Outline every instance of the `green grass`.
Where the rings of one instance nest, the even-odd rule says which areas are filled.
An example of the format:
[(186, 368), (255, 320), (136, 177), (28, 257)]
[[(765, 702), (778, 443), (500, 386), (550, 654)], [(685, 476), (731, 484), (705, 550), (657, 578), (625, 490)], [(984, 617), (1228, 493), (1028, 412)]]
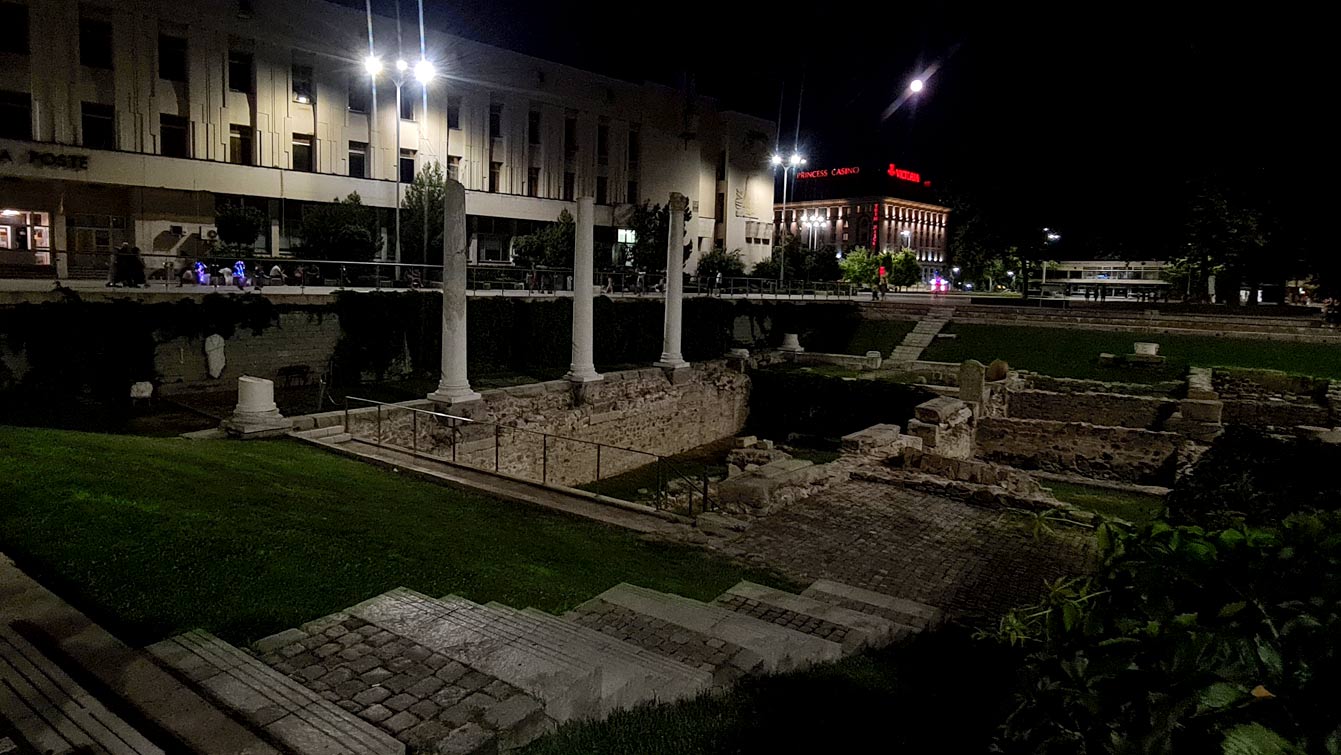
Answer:
[(847, 344), (840, 353), (863, 356), (869, 351), (878, 351), (886, 357), (901, 343), (906, 334), (912, 330), (916, 323), (907, 321), (889, 321), (861, 320)]
[[(996, 358), (1005, 359), (1012, 367), (1035, 371), (1054, 376), (1132, 382), (1154, 382), (1181, 377), (1189, 366), (1231, 366), (1271, 369), (1325, 378), (1341, 378), (1341, 349), (1335, 345), (1150, 333), (1107, 332), (1060, 328), (1019, 326), (952, 324), (948, 329), (958, 337), (951, 339), (935, 339), (922, 358), (934, 361), (956, 362), (971, 359), (987, 362)], [(1166, 366), (1158, 370), (1117, 367), (1099, 367), (1097, 359), (1101, 352), (1120, 354), (1131, 353), (1135, 341), (1152, 341), (1161, 344), (1160, 353), (1167, 357)]]
[(194, 627), (203, 627), (235, 642), (245, 642), (318, 617), (401, 585), (433, 595), (453, 593), (472, 599), (561, 612), (622, 581), (708, 600), (742, 578), (787, 586), (774, 575), (746, 569), (698, 549), (641, 542), (634, 533), (559, 514), (433, 485), (288, 441), (187, 441), (0, 426), (0, 548), (23, 568), (130, 641), (149, 641)]
[(1120, 491), (1088, 485), (1049, 481), (1044, 483), (1058, 500), (1102, 515), (1120, 518), (1136, 524), (1143, 524), (1154, 520), (1164, 509), (1163, 497), (1143, 493)]
[(1013, 676), (1014, 656), (989, 643), (972, 641), (966, 634), (947, 630), (921, 637), (904, 647), (863, 654), (801, 672), (744, 679), (728, 692), (669, 705), (617, 712), (604, 721), (570, 723), (524, 750), (524, 755), (653, 755), (769, 753), (963, 753), (987, 751), (995, 725), (1001, 720)]

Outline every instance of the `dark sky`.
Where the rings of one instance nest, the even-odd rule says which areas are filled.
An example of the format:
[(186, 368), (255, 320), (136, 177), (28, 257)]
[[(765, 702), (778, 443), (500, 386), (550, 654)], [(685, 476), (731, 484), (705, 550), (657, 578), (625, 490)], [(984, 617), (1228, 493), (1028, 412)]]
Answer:
[[(780, 87), (787, 87), (782, 129), (784, 146), (790, 146), (796, 125), (796, 95), (804, 79), (799, 144), (813, 165), (892, 162), (918, 170), (940, 188), (971, 194), (1027, 224), (1060, 228), (1074, 253), (1163, 251), (1176, 239), (1185, 181), (1209, 173), (1228, 174), (1286, 198), (1324, 180), (1332, 149), (1322, 146), (1334, 87), (1322, 83), (1334, 57), (1323, 19), (1256, 4), (1251, 11), (1186, 9), (1175, 3), (1156, 5), (1073, 3), (1053, 9), (1000, 3), (990, 10), (966, 4), (837, 2), (810, 6), (779, 3), (543, 3), (525, 0), (433, 0), (426, 5), (429, 24), (463, 36), (624, 78), (682, 84), (691, 74), (700, 93), (719, 98), (724, 106), (776, 119)], [(912, 77), (935, 65), (925, 92), (886, 120), (880, 116)], [(407, 20), (415, 13), (412, 0), (400, 0)], [(393, 0), (379, 0), (374, 7), (390, 14)]]

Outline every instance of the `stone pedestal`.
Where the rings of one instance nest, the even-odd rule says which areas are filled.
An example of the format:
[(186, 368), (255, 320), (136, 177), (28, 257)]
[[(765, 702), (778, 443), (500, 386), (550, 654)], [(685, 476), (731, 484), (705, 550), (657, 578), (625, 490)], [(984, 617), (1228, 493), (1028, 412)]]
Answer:
[(986, 380), (986, 367), (976, 360), (968, 360), (960, 364), (957, 379), (959, 391), (959, 398), (970, 406), (978, 416), (981, 416), (981, 408), (984, 400)]
[(466, 311), (467, 243), (465, 204), (465, 190), (458, 181), (447, 179), (444, 208), (442, 333), (440, 383), (438, 388), (427, 397), (436, 403), (449, 405), (480, 400), (480, 395), (471, 389), (467, 376), (467, 315)]
[(238, 402), (232, 415), (221, 423), (221, 428), (232, 438), (256, 438), (281, 436), (291, 431), (292, 423), (281, 415), (274, 401), (274, 385), (270, 380), (249, 376), (241, 376), (238, 381)]
[(799, 353), (804, 352), (804, 348), (799, 343), (799, 339), (798, 334), (792, 333), (784, 333), (782, 345), (779, 348), (780, 351), (795, 353)]
[(1156, 356), (1159, 352), (1159, 344), (1148, 342), (1136, 342), (1134, 345), (1134, 354), (1146, 356)]
[(665, 314), (662, 356), (655, 366), (677, 371), (689, 366), (682, 354), (682, 319), (683, 277), (684, 213), (689, 202), (683, 194), (672, 192), (668, 204), (669, 225), (667, 253)]
[(594, 292), (593, 284), (594, 268), (594, 243), (593, 236), (594, 214), (594, 198), (581, 196), (577, 201), (573, 287), (572, 360), (565, 378), (578, 384), (599, 381), (603, 377), (594, 370), (593, 346)]

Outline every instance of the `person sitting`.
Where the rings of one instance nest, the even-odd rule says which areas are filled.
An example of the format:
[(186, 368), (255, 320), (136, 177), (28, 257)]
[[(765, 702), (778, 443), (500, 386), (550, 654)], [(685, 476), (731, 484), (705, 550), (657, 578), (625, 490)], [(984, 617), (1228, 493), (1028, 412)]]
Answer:
[(267, 283), (274, 285), (285, 285), (287, 282), (285, 274), (280, 264), (276, 263), (272, 267), (269, 273)]

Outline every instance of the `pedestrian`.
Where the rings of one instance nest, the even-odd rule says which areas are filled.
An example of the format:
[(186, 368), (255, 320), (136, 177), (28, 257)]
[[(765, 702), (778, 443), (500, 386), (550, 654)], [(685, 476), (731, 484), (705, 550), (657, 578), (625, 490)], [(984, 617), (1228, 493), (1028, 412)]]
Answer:
[(270, 282), (276, 285), (284, 285), (286, 282), (286, 277), (282, 267), (279, 263), (275, 263), (272, 267), (269, 273)]
[(637, 294), (641, 296), (645, 291), (645, 270), (639, 269), (637, 273), (636, 282), (636, 288)]
[(614, 291), (613, 274), (607, 274), (605, 283), (602, 289), (602, 294), (613, 294)]
[(716, 273), (715, 280), (715, 285), (716, 295), (721, 296), (722, 287), (723, 283), (723, 274), (720, 270)]
[(122, 272), (120, 270), (122, 260), (128, 256), (129, 244), (123, 243), (120, 247), (109, 255), (109, 271), (106, 286), (112, 287), (120, 284)]

